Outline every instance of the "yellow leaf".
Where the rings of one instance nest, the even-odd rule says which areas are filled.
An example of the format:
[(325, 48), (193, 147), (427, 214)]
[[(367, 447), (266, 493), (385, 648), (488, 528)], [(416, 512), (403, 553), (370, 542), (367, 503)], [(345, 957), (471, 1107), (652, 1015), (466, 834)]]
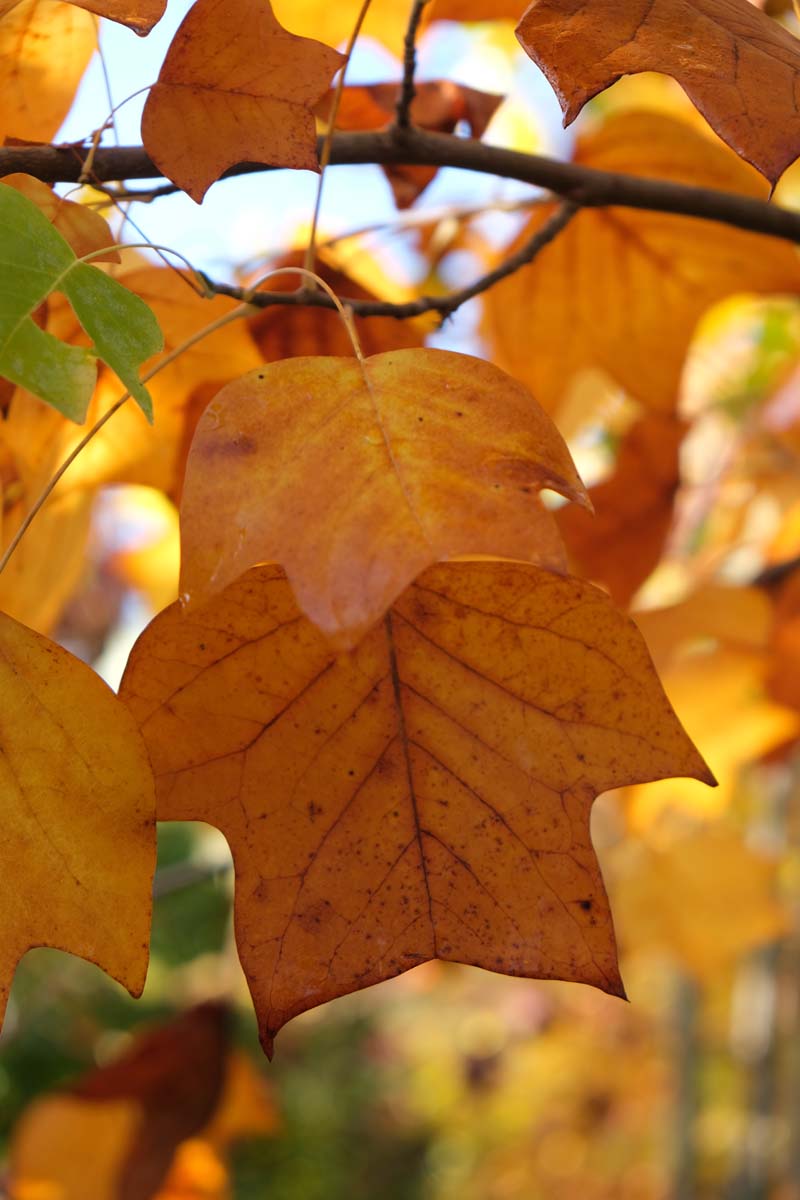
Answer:
[(59, 0), (23, 0), (0, 16), (0, 139), (12, 137), (34, 141), (50, 141), (66, 117), (85, 69), (96, 47), (95, 22), (91, 15)]
[(128, 711), (92, 670), (60, 647), (0, 613), (0, 792), (3, 804), (4, 833), (2, 859), (6, 890), (0, 946), (0, 1012), (4, 1007), (16, 963), (28, 949), (43, 945), (69, 951), (96, 963), (135, 994), (141, 993), (147, 966), (151, 902), (150, 893), (155, 854), (153, 780), (146, 752)]
[[(607, 208), (584, 211), (533, 261), (486, 294), (484, 328), (494, 359), (528, 386), (547, 410), (553, 412), (565, 396), (571, 379), (582, 370), (599, 367), (647, 407), (664, 414), (675, 409), (684, 360), (697, 321), (712, 304), (735, 292), (797, 292), (800, 288), (800, 264), (795, 249), (786, 243), (707, 222), (659, 213)], [(584, 166), (764, 197), (766, 188), (755, 172), (719, 143), (714, 143), (683, 123), (656, 113), (617, 112), (579, 142), (575, 159)], [(552, 211), (546, 205), (534, 213), (512, 249), (531, 237)]]

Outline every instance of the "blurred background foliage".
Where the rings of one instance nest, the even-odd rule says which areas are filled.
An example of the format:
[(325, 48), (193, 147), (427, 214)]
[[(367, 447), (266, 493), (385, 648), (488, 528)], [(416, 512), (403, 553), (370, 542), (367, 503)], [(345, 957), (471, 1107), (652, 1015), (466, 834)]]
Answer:
[[(795, 297), (729, 297), (706, 314), (695, 335), (683, 375), (678, 415), (690, 428), (655, 494), (648, 529), (663, 525), (652, 571), (635, 581), (618, 574), (678, 712), (721, 781), (716, 792), (683, 780), (604, 795), (595, 806), (593, 833), (616, 917), (629, 1004), (577, 985), (522, 981), (437, 962), (298, 1018), (280, 1035), (273, 1064), (263, 1059), (232, 936), (232, 869), (222, 836), (200, 825), (161, 825), (151, 967), (144, 999), (135, 1003), (97, 969), (54, 951), (35, 950), (20, 964), (0, 1046), (0, 1137), (7, 1163), (59, 1140), (74, 1153), (87, 1200), (112, 1200), (108, 1181), (136, 1142), (137, 1121), (154, 1118), (154, 1143), (168, 1160), (159, 1200), (685, 1200), (789, 1200), (800, 1195), (800, 595), (800, 304)], [(97, 493), (84, 567), (59, 598), (54, 635), (115, 681), (136, 630), (174, 596), (177, 566), (177, 509), (162, 491), (124, 484)], [(369, 178), (385, 227), (330, 245), (331, 264), (394, 298), (416, 285), (442, 291), (465, 283), (513, 237), (535, 197), (528, 188), (442, 173), (411, 212), (431, 212), (428, 223), (399, 220), (378, 170)], [(573, 134), (561, 135), (544, 87), (501, 26), (426, 36), (422, 60), (430, 75), (443, 74), (511, 95), (490, 124), (490, 137), (516, 148), (568, 152)], [(625, 446), (643, 413), (612, 379), (595, 371), (575, 380), (557, 417), (587, 481), (597, 489), (620, 475)], [(626, 108), (665, 113), (709, 133), (678, 88), (660, 76), (626, 80), (589, 106), (581, 131)], [(230, 1023), (222, 1043), (169, 1055), (138, 1040), (212, 1000), (223, 1004)], [(264, 209), (254, 218), (247, 191), (235, 235), (201, 259), (202, 223), (187, 235), (198, 266), (234, 260), (242, 275), (267, 261)], [(477, 303), (465, 307), (435, 342), (477, 354), (494, 352)], [(612, 498), (607, 561), (617, 545), (630, 561), (644, 550), (619, 497), (631, 488), (625, 477)], [(184, 211), (173, 197), (162, 227), (154, 209), (134, 210), (152, 240), (177, 242)], [(329, 234), (338, 236), (352, 221), (352, 190), (342, 181), (327, 200)], [(385, 52), (366, 45), (354, 62), (354, 81), (398, 71)], [(176, 1081), (186, 1129), (159, 1125), (157, 1096)], [(299, 209), (272, 180), (277, 237)], [(800, 204), (800, 173), (795, 166), (779, 186), (783, 204)], [(16, 1200), (59, 1200), (57, 1191), (13, 1189)], [(92, 91), (79, 96), (78, 112), (99, 107)], [(101, 1082), (121, 1059), (113, 1086)]]

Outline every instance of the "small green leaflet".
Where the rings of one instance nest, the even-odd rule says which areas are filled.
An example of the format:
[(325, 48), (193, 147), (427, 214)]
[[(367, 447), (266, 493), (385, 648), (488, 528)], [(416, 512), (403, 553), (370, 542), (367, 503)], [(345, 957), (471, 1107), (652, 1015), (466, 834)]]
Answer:
[[(80, 261), (68, 243), (31, 201), (13, 188), (0, 183), (0, 375), (30, 391), (79, 424), (84, 421), (96, 380), (96, 364), (98, 357), (114, 371), (152, 423), (152, 401), (138, 374), (141, 363), (163, 348), (163, 336), (152, 310), (137, 296), (96, 267)], [(94, 343), (90, 349), (70, 346), (37, 326), (31, 315), (53, 291), (65, 294), (82, 326)]]

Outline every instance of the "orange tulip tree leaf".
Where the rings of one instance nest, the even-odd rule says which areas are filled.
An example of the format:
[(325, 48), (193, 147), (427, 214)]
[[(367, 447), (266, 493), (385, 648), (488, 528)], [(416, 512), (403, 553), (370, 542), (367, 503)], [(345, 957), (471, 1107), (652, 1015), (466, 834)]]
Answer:
[(2, 863), (6, 882), (0, 949), (0, 1008), (4, 1008), (15, 966), (26, 950), (43, 945), (69, 951), (96, 963), (136, 995), (141, 992), (147, 967), (155, 841), (153, 779), (146, 752), (129, 713), (97, 675), (71, 654), (7, 616), (0, 613), (0, 689), (4, 698), (0, 718), (0, 780), (4, 828)]
[(54, 137), (69, 111), (82, 76), (95, 50), (97, 42), (95, 22), (91, 15), (59, 0), (22, 0), (18, 4), (0, 13), (0, 140), (10, 137), (47, 142)]
[(483, 360), (430, 348), (383, 353), (367, 359), (363, 371), (355, 358), (295, 358), (263, 366), (220, 391), (201, 417), (189, 456), (181, 510), (181, 593), (199, 604), (258, 562), (278, 562), (285, 568), (303, 610), (340, 647), (352, 646), (383, 615), (399, 594), (427, 565), (463, 554), (494, 554), (564, 569), (563, 549), (554, 521), (537, 494), (545, 486), (578, 501), (586, 496), (560, 433), (523, 387)]
[(800, 154), (800, 97), (797, 81), (800, 70), (800, 41), (746, 0), (630, 0), (622, 5), (618, 0), (533, 0), (517, 27), (517, 36), (524, 49), (543, 71), (556, 92), (568, 123), (574, 120), (587, 101), (625, 75), (651, 70), (673, 76), (721, 138), (773, 183)]
[(134, 648), (121, 687), (148, 745), (157, 781), (159, 816), (166, 820), (201, 820), (218, 826), (230, 842), (236, 870), (236, 926), (239, 951), (255, 1002), (265, 1048), (287, 1019), (324, 1001), (386, 979), (433, 957), (472, 964), (508, 974), (578, 980), (621, 994), (610, 914), (589, 834), (589, 813), (595, 794), (624, 782), (683, 774), (712, 779), (669, 706), (638, 631), (601, 591), (579, 580), (519, 563), (475, 561), (434, 566), (406, 590), (386, 616), (349, 654), (338, 654), (302, 614), (279, 567), (257, 567), (200, 610), (169, 607), (147, 628)]
[(614, 471), (608, 479), (589, 490), (594, 516), (574, 506), (566, 506), (556, 514), (559, 528), (578, 574), (604, 584), (617, 604), (625, 607), (659, 562), (672, 521), (674, 500), (680, 480), (679, 449), (687, 427), (683, 422), (651, 413), (634, 424), (621, 443)]
[[(711, 305), (736, 292), (799, 292), (800, 266), (794, 249), (781, 241), (679, 216), (608, 208), (581, 212), (534, 261), (491, 289), (484, 298), (485, 330), (495, 361), (528, 385), (548, 412), (557, 408), (576, 373), (599, 367), (650, 410), (673, 411), (686, 353), (698, 320)], [(767, 187), (754, 171), (729, 151), (678, 120), (652, 112), (618, 112), (578, 143), (576, 161), (590, 167), (763, 197)], [(546, 205), (532, 216), (514, 247), (530, 237), (552, 212)]]
[[(248, 321), (248, 329), (265, 361), (308, 355), (351, 355), (352, 342), (345, 326), (337, 312), (317, 307), (288, 307), (275, 306), (266, 308)], [(388, 317), (366, 318), (354, 317), (354, 324), (363, 353), (369, 356), (380, 352), (422, 346), (422, 336), (412, 323)], [(326, 262), (326, 253), (323, 249), (316, 264), (316, 272), (331, 288), (337, 296), (349, 300), (402, 299), (394, 296), (377, 296), (344, 271)], [(294, 291), (298, 284), (298, 277), (287, 273), (270, 278), (259, 290)], [(275, 267), (303, 267), (304, 253), (296, 250), (277, 261)]]
[(97, 15), (127, 26), (140, 35), (147, 35), (161, 18), (166, 10), (168, 0), (70, 0), (70, 2)]
[[(418, 82), (410, 109), (411, 121), (422, 128), (436, 132), (452, 133), (461, 121), (467, 122), (474, 138), (482, 138), (490, 121), (503, 99), (501, 95), (487, 93), (447, 80)], [(396, 106), (402, 87), (396, 83), (379, 83), (367, 85), (347, 87), (343, 90), (336, 122), (337, 129), (362, 131), (388, 128), (394, 120)], [(402, 208), (409, 207), (436, 176), (438, 168), (397, 164), (382, 167), (392, 189), (396, 204)], [(316, 108), (317, 116), (327, 122), (332, 103), (332, 93), (323, 97)]]
[[(93, 261), (120, 262), (119, 252), (114, 248), (115, 239), (106, 220), (102, 215), (87, 207), (59, 196), (48, 186), (32, 176), (24, 174), (5, 175), (2, 182), (20, 192), (39, 208), (67, 242), (79, 258), (91, 254), (95, 255)], [(104, 254), (96, 253), (107, 248)]]
[(155, 86), (150, 91), (142, 121), (142, 137), (146, 150), (161, 171), (199, 203), (212, 182), (232, 165), (247, 160), (300, 169), (319, 171), (313, 110), (344, 58), (329, 46), (289, 34), (278, 22), (268, 0), (196, 0), (174, 37)]
[(149, 1200), (164, 1181), (180, 1144), (206, 1126), (221, 1098), (225, 1078), (228, 1041), (226, 1012), (220, 1005), (207, 1004), (188, 1011), (167, 1024), (139, 1036), (122, 1056), (89, 1074), (67, 1089), (38, 1099), (23, 1114), (11, 1136), (10, 1171), (14, 1196), (57, 1195), (63, 1200), (76, 1200), (90, 1196), (95, 1200)]

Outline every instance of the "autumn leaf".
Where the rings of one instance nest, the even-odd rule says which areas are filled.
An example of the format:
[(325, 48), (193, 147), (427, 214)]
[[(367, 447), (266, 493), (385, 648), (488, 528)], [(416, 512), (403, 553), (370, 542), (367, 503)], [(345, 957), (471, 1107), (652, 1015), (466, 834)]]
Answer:
[[(359, 15), (364, 0), (339, 0), (335, 5), (328, 0), (273, 0), (272, 6), (279, 21), (293, 33), (317, 39), (335, 47), (342, 46), (348, 41)], [(373, 39), (384, 45), (398, 58), (402, 57), (403, 41), (408, 24), (410, 10), (408, 0), (380, 0), (380, 3), (373, 3), (365, 18), (360, 37)]]
[(6, 11), (0, 13), (0, 139), (11, 137), (44, 142), (55, 135), (71, 107), (76, 90), (97, 43), (95, 23), (91, 16), (60, 0), (23, 0)]
[[(348, 355), (352, 353), (352, 343), (348, 331), (337, 312), (319, 307), (292, 307), (274, 306), (265, 308), (247, 322), (248, 329), (265, 361), (308, 355)], [(355, 328), (363, 353), (368, 356), (381, 352), (422, 346), (423, 338), (412, 323), (390, 317), (366, 318), (353, 317)], [(334, 265), (330, 251), (321, 250), (315, 266), (316, 273), (329, 285), (336, 295), (345, 300), (372, 300), (393, 298), (377, 295), (355, 279), (345, 270)], [(298, 276), (287, 273), (276, 275), (266, 281), (260, 290), (279, 291), (295, 291), (298, 283)], [(303, 266), (304, 252), (296, 251), (281, 257), (274, 265), (275, 269)]]
[(204, 820), (220, 827), (231, 845), (237, 874), (236, 938), (267, 1050), (284, 1021), (316, 1004), (390, 977), (433, 957), (464, 962), (511, 974), (580, 980), (618, 994), (621, 990), (608, 907), (589, 836), (588, 814), (595, 794), (620, 783), (682, 773), (712, 779), (671, 711), (635, 627), (590, 585), (518, 563), (465, 562), (434, 567), (406, 591), (379, 625), (351, 653), (338, 655), (298, 609), (281, 570), (256, 568), (195, 614), (175, 605), (156, 618), (135, 646), (121, 688), (147, 742), (156, 775), (160, 818)]
[(180, 1015), (174, 1020), (139, 1036), (130, 1048), (116, 1060), (92, 1072), (65, 1090), (44, 1096), (27, 1109), (12, 1135), (10, 1162), (12, 1198), (22, 1200), (35, 1195), (56, 1195), (62, 1200), (150, 1200), (166, 1178), (179, 1145), (207, 1124), (219, 1102), (225, 1077), (227, 1045), (227, 1013), (219, 1004), (205, 1004)]
[[(415, 125), (434, 132), (453, 133), (460, 122), (468, 124), (474, 138), (481, 138), (503, 98), (447, 80), (416, 82), (414, 96), (409, 109), (410, 119)], [(340, 130), (374, 130), (388, 128), (394, 121), (402, 85), (393, 83), (379, 83), (343, 88), (335, 127)], [(382, 168), (392, 188), (396, 204), (401, 208), (409, 207), (436, 176), (438, 168), (403, 164), (387, 164)], [(324, 122), (331, 111), (332, 95), (325, 95), (316, 108), (317, 114)]]
[(168, 0), (70, 0), (70, 2), (97, 15), (127, 26), (140, 35), (146, 35), (158, 22), (166, 10)]
[[(557, 409), (572, 379), (582, 370), (599, 367), (649, 409), (665, 413), (674, 410), (686, 353), (698, 320), (712, 304), (736, 292), (799, 292), (800, 268), (794, 248), (781, 241), (683, 217), (613, 208), (582, 211), (533, 262), (496, 286), (484, 297), (485, 330), (494, 360), (525, 383), (549, 412)], [(584, 166), (759, 196), (766, 190), (756, 174), (720, 144), (713, 143), (683, 123), (655, 113), (617, 112), (579, 142), (575, 159)], [(553, 211), (545, 205), (534, 213), (512, 249), (528, 239)]]
[(427, 565), (462, 554), (496, 554), (563, 568), (563, 550), (552, 519), (537, 496), (545, 486), (580, 502), (585, 493), (558, 431), (524, 388), (485, 361), (440, 350), (414, 349), (374, 355), (361, 366), (356, 359), (314, 357), (286, 360), (262, 367), (222, 390), (201, 417), (189, 457), (181, 513), (181, 593), (199, 604), (257, 562), (276, 561), (284, 566), (303, 610), (338, 646), (351, 647), (384, 613), (397, 596)]
[[(152, 405), (147, 390), (138, 378), (138, 366), (162, 347), (163, 337), (153, 314), (144, 303), (107, 274), (77, 258), (72, 248), (34, 203), (15, 189), (0, 183), (0, 252), (6, 270), (0, 290), (0, 375), (38, 395), (74, 421), (83, 420), (95, 385), (97, 358), (101, 358), (113, 369), (147, 416), (152, 419)], [(31, 315), (54, 290), (64, 293), (93, 344), (91, 350), (65, 344), (37, 325)]]
[(613, 884), (609, 884), (621, 945), (633, 951), (656, 949), (670, 954), (683, 968), (700, 980), (711, 982), (757, 945), (781, 937), (789, 928), (789, 913), (779, 901), (776, 878), (779, 860), (749, 847), (734, 831), (712, 824), (683, 834), (668, 845), (659, 847), (633, 843), (620, 847), (611, 860)]
[(12, 174), (4, 177), (3, 184), (14, 188), (34, 203), (68, 243), (78, 258), (93, 254), (93, 261), (120, 262), (119, 252), (114, 247), (115, 239), (105, 218), (99, 212), (60, 196), (49, 187), (30, 175)]
[(4, 1008), (15, 967), (26, 950), (43, 945), (69, 951), (99, 965), (136, 995), (141, 992), (147, 967), (151, 885), (155, 856), (153, 783), (147, 755), (128, 712), (96, 674), (65, 650), (5, 615), (0, 613), (0, 691), (4, 699), (0, 719), (0, 792), (3, 800), (4, 828), (2, 859), (6, 888), (0, 956), (0, 1016)]
[(246, 160), (299, 169), (319, 170), (312, 110), (344, 60), (338, 52), (316, 41), (296, 37), (285, 30), (274, 16), (269, 0), (196, 0), (173, 39), (155, 86), (151, 89), (142, 118), (142, 140), (157, 168), (199, 203), (212, 182), (231, 166)]
[(684, 422), (652, 413), (635, 423), (622, 440), (614, 470), (609, 478), (588, 491), (594, 514), (567, 505), (557, 513), (558, 524), (577, 573), (605, 585), (616, 603), (625, 607), (659, 562), (672, 521), (674, 500), (679, 482), (679, 449), (687, 428)]
[(623, 5), (614, 0), (533, 0), (518, 26), (516, 34), (527, 53), (545, 73), (560, 101), (567, 124), (573, 121), (587, 101), (626, 74), (652, 70), (675, 77), (718, 135), (773, 183), (800, 154), (800, 114), (796, 84), (800, 63), (800, 43), (786, 30), (745, 0), (631, 0)]

